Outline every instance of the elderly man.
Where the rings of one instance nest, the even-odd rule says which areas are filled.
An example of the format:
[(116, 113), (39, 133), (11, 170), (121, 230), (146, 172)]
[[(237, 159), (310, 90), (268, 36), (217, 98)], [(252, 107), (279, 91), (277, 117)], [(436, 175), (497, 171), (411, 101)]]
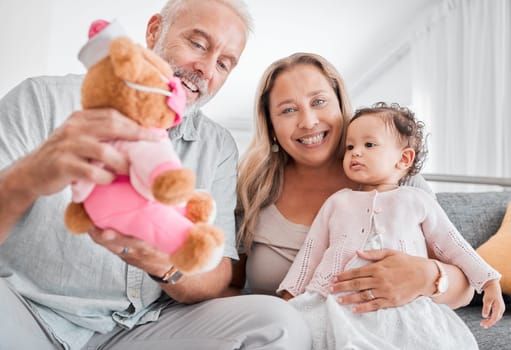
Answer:
[[(234, 235), (234, 217), (237, 151), (235, 143), (228, 131), (204, 116), (199, 108), (217, 93), (236, 64), (244, 48), (252, 23), (241, 0), (176, 0), (168, 2), (161, 12), (149, 20), (146, 35), (147, 45), (170, 63), (185, 87), (188, 102), (185, 120), (168, 134), (185, 166), (196, 172), (198, 185), (214, 195), (218, 209), (216, 225), (224, 231), (226, 238), (225, 258), (212, 272), (182, 278), (174, 285), (164, 278), (171, 268), (166, 255), (145, 243), (110, 230), (91, 229), (88, 235), (75, 236), (68, 233), (62, 222), (63, 211), (70, 198), (69, 185), (75, 178), (105, 184), (111, 182), (115, 173), (125, 171), (126, 159), (102, 141), (116, 139), (135, 140), (152, 138), (145, 131), (113, 109), (80, 110), (79, 94), (82, 77), (73, 75), (27, 79), (0, 101), (0, 268), (0, 344), (7, 349), (280, 349), (310, 349), (310, 337), (306, 326), (297, 313), (281, 299), (265, 296), (246, 296), (217, 298), (228, 285), (231, 275), (231, 259), (237, 259)], [(102, 169), (89, 160), (96, 160), (106, 165)]]

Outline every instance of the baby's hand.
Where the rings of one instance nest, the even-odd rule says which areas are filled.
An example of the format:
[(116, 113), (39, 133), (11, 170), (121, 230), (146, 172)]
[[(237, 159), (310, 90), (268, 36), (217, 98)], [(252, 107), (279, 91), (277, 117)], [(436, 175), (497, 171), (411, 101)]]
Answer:
[(502, 293), (500, 285), (498, 280), (491, 280), (486, 284), (484, 288), (483, 305), (482, 315), (484, 320), (479, 323), (484, 328), (488, 328), (492, 326), (498, 322), (502, 317), (505, 310), (505, 305), (502, 297)]
[(284, 300), (288, 301), (293, 298), (293, 295), (286, 290), (285, 290), (281, 293), (281, 296)]

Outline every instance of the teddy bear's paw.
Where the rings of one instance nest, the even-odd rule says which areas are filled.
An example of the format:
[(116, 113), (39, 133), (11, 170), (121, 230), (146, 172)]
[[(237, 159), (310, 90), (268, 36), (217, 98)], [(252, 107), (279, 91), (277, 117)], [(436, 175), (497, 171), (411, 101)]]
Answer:
[(215, 215), (215, 203), (213, 197), (208, 193), (200, 191), (197, 191), (192, 194), (190, 198), (186, 204), (186, 217), (194, 223), (212, 223)]
[(224, 236), (220, 230), (208, 224), (197, 224), (191, 229), (185, 242), (182, 247), (172, 254), (170, 259), (175, 267), (184, 274), (194, 274), (209, 271), (215, 268), (221, 260), (223, 255)]
[(152, 186), (152, 192), (155, 199), (163, 204), (174, 205), (184, 202), (189, 198), (193, 191), (195, 186), (195, 175), (190, 169), (179, 169), (177, 170), (167, 171), (157, 176)]
[(84, 233), (93, 226), (93, 224), (82, 203), (70, 203), (66, 209), (64, 218), (65, 224), (69, 231), (73, 233)]

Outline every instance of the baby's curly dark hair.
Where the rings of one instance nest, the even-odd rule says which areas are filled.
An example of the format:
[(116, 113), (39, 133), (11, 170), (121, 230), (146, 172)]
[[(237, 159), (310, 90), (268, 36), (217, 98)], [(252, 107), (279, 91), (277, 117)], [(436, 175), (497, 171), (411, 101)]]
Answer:
[(399, 140), (415, 151), (415, 157), (413, 163), (408, 170), (407, 174), (399, 181), (401, 185), (410, 177), (419, 173), (422, 168), (428, 152), (427, 147), (425, 131), (425, 126), (423, 122), (416, 119), (414, 113), (406, 107), (402, 107), (397, 103), (388, 104), (384, 102), (377, 102), (369, 108), (361, 108), (356, 111), (350, 122), (366, 114), (380, 114), (387, 123), (397, 131)]

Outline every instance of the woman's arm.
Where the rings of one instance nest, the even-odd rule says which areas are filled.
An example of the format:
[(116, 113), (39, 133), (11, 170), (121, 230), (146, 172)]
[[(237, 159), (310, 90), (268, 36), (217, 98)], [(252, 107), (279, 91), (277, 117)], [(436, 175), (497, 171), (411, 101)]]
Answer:
[(240, 252), (238, 261), (232, 261), (232, 274), (231, 281), (229, 285), (222, 294), (223, 297), (227, 297), (232, 296), (241, 295), (244, 287), (245, 286), (246, 276), (245, 270), (247, 257), (246, 254), (241, 254)]
[[(400, 306), (410, 302), (420, 296), (430, 296), (434, 294), (436, 289), (435, 284), (439, 274), (436, 264), (428, 258), (413, 256), (391, 250), (375, 250), (357, 253), (361, 258), (374, 261), (374, 263), (340, 273), (333, 285), (333, 293), (346, 292), (356, 292), (352, 294), (342, 296), (339, 301), (342, 304), (355, 304), (353, 311), (361, 313), (386, 308)], [(449, 287), (445, 293), (434, 298), (435, 302), (448, 304), (451, 308), (460, 307), (469, 303), (473, 295), (473, 291), (462, 271), (455, 266), (442, 264), (449, 278)], [(370, 299), (371, 293), (364, 292), (370, 288), (375, 299)]]

